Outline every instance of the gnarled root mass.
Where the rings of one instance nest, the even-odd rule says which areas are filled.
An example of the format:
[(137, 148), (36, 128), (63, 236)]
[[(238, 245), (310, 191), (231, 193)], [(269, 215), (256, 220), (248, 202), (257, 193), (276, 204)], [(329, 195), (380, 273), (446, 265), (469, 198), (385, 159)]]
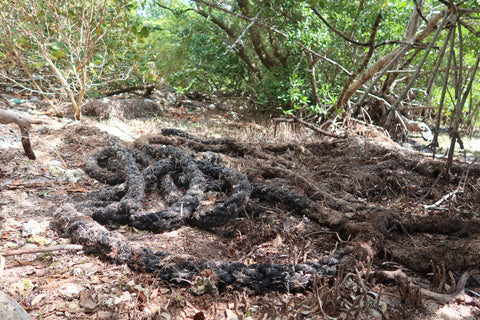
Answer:
[[(429, 273), (432, 260), (436, 265), (444, 264), (449, 270), (464, 271), (480, 265), (480, 257), (472, 253), (478, 240), (472, 242), (468, 249), (464, 248), (465, 237), (480, 232), (480, 223), (469, 220), (410, 215), (393, 208), (373, 205), (346, 191), (334, 192), (317, 180), (304, 177), (291, 159), (291, 152), (301, 154), (311, 162), (327, 147), (314, 144), (302, 146), (291, 144), (247, 144), (231, 139), (203, 140), (177, 129), (164, 129), (161, 135), (141, 138), (128, 148), (117, 139), (111, 139), (108, 146), (86, 159), (85, 170), (92, 177), (111, 186), (102, 189), (57, 210), (55, 220), (58, 227), (94, 253), (98, 253), (119, 263), (125, 263), (134, 270), (155, 273), (163, 280), (190, 283), (199, 277), (209, 277), (218, 289), (248, 287), (261, 292), (266, 290), (291, 291), (303, 290), (311, 287), (316, 276), (335, 276), (339, 268), (351, 269), (355, 266), (366, 266), (376, 257), (403, 262), (407, 268)], [(154, 251), (104, 227), (127, 225), (138, 229), (160, 233), (188, 226), (213, 231), (231, 223), (251, 210), (251, 203), (256, 201), (282, 208), (302, 217), (307, 217), (344, 239), (351, 238), (343, 247), (314, 261), (295, 264), (246, 264), (237, 262), (227, 263), (200, 260), (190, 257), (182, 257), (163, 251)], [(415, 244), (414, 234), (428, 233), (452, 236), (444, 241), (441, 250)], [(248, 158), (258, 167), (246, 169), (249, 177), (222, 164), (223, 155)], [(144, 200), (153, 193), (161, 194), (164, 203), (160, 210), (145, 210)], [(280, 178), (290, 182), (287, 187), (259, 182), (264, 178)], [(393, 157), (385, 150), (380, 150), (384, 163)], [(397, 241), (412, 242), (407, 252)], [(342, 140), (331, 144), (341, 151)], [(211, 192), (216, 192), (216, 199), (210, 202)], [(387, 183), (397, 183), (395, 179), (385, 179)], [(364, 150), (375, 150), (374, 145)], [(382, 168), (381, 174), (389, 171)]]
[[(125, 224), (141, 230), (148, 230), (158, 233), (175, 229), (187, 225), (210, 230), (228, 223), (242, 214), (251, 197), (266, 198), (272, 201), (282, 202), (301, 210), (312, 206), (312, 201), (295, 193), (258, 183), (251, 184), (246, 177), (235, 170), (218, 164), (219, 156), (212, 153), (203, 154), (200, 159), (196, 159), (178, 147), (165, 145), (159, 146), (137, 141), (135, 150), (130, 151), (117, 139), (111, 139), (108, 148), (96, 153), (86, 160), (85, 169), (89, 175), (100, 181), (114, 185), (94, 193), (85, 201), (62, 207), (56, 214), (56, 223), (64, 231), (71, 235), (77, 242), (89, 247), (92, 252), (101, 253), (119, 263), (125, 263), (135, 270), (157, 273), (161, 279), (169, 281), (188, 282), (205, 272), (212, 274), (218, 288), (223, 289), (230, 285), (235, 288), (247, 286), (260, 291), (268, 290), (291, 291), (303, 290), (311, 285), (315, 275), (334, 276), (342, 253), (332, 254), (314, 262), (292, 265), (271, 265), (261, 264), (248, 266), (242, 263), (231, 263), (223, 264), (215, 262), (197, 261), (176, 257), (169, 253), (152, 250), (127, 240), (116, 232), (110, 231), (101, 225)], [(168, 208), (154, 212), (144, 212), (141, 208), (146, 193), (161, 189), (165, 191), (167, 196), (173, 197)], [(198, 210), (206, 192), (213, 189), (220, 190), (229, 196), (220, 204), (207, 211)], [(184, 135), (188, 137), (187, 133), (175, 132)]]
[(134, 270), (158, 274), (160, 279), (181, 284), (190, 283), (197, 277), (208, 276), (220, 292), (231, 286), (235, 289), (249, 287), (259, 292), (275, 290), (293, 292), (311, 287), (313, 279), (315, 275), (335, 276), (341, 254), (333, 254), (320, 259), (319, 261), (293, 265), (274, 265), (260, 264), (248, 265), (236, 262), (228, 263), (219, 263), (212, 261), (198, 261), (184, 257), (179, 257), (163, 251), (154, 251), (150, 249), (129, 241), (119, 234), (108, 230), (92, 219), (79, 212), (71, 205), (66, 205), (56, 213), (57, 223), (62, 229), (73, 237), (75, 241), (87, 247), (89, 252), (98, 253), (118, 263), (124, 263)]

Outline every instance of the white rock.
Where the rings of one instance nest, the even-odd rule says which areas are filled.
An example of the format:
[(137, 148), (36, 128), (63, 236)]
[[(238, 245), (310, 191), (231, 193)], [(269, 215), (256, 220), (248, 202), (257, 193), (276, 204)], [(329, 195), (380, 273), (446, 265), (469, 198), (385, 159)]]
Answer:
[(49, 222), (46, 221), (41, 223), (35, 220), (31, 220), (22, 225), (22, 235), (23, 237), (27, 237), (40, 234), (41, 233), (45, 232), (49, 225)]
[(160, 319), (165, 320), (171, 320), (171, 316), (166, 312), (162, 312), (160, 315)]
[(65, 169), (64, 175), (67, 180), (67, 181), (76, 183), (77, 182), (79, 181), (84, 174), (84, 171), (80, 169), (67, 169), (66, 171)]
[(237, 320), (239, 319), (237, 314), (234, 311), (227, 309), (225, 311), (226, 320)]
[(49, 162), (49, 170), (53, 176), (61, 176), (65, 173), (65, 169), (63, 167), (63, 163), (59, 161), (55, 160), (53, 160)]
[(84, 290), (85, 289), (81, 286), (77, 284), (73, 283), (68, 283), (65, 288), (61, 289), (60, 290), (60, 294), (64, 297), (68, 299), (70, 299), (77, 298), (82, 290)]
[(132, 298), (129, 292), (125, 291), (124, 291), (121, 296), (117, 297), (114, 298), (114, 304), (117, 305), (123, 302), (128, 302), (132, 300)]
[(23, 320), (27, 320), (31, 319), (27, 312), (14, 300), (8, 296), (4, 293), (0, 291), (0, 319), (10, 319)]

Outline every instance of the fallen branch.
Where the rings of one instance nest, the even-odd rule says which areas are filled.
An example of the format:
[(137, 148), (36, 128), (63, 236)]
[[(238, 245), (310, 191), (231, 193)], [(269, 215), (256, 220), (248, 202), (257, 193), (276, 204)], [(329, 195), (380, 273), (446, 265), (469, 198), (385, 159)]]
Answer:
[(393, 280), (397, 282), (408, 282), (411, 287), (416, 289), (420, 292), (422, 297), (425, 297), (430, 299), (435, 300), (441, 303), (448, 303), (454, 301), (460, 301), (466, 304), (471, 304), (476, 306), (480, 306), (480, 300), (478, 297), (474, 297), (470, 296), (465, 293), (465, 287), (468, 280), (471, 275), (480, 272), (478, 269), (474, 269), (464, 272), (460, 277), (457, 282), (455, 292), (443, 294), (434, 292), (411, 283), (408, 279), (408, 275), (401, 270), (402, 269), (398, 269), (394, 271), (380, 271), (375, 274), (384, 279), (389, 280)]
[(85, 249), (82, 245), (72, 244), (67, 244), (65, 245), (59, 245), (47, 247), (42, 247), (26, 249), (9, 250), (5, 251), (0, 251), (0, 256), (6, 257), (7, 256), (21, 255), (28, 254), (32, 254), (50, 252), (66, 250), (71, 250), (80, 251)]
[(104, 94), (103, 96), (107, 97), (115, 95), (122, 93), (127, 93), (136, 91), (141, 90), (145, 90), (144, 94), (141, 96), (145, 97), (149, 97), (155, 88), (156, 88), (155, 85), (143, 85), (139, 86), (136, 86), (124, 88), (112, 91)]
[(42, 121), (30, 119), (27, 114), (19, 111), (5, 110), (0, 110), (0, 123), (5, 124), (14, 123), (18, 125), (20, 129), (21, 133), (21, 139), (23, 148), (29, 159), (33, 160), (37, 159), (35, 155), (32, 148), (29, 136), (29, 131), (32, 124), (39, 124), (43, 123)]
[(314, 131), (323, 135), (341, 139), (345, 138), (345, 136), (341, 136), (321, 129), (314, 125), (299, 118), (293, 115), (291, 119), (279, 118), (274, 118), (271, 120), (278, 122), (296, 122), (301, 124)]
[(470, 169), (471, 165), (472, 165), (476, 162), (476, 158), (467, 168), (467, 169), (461, 179), (459, 184), (455, 190), (449, 193), (444, 196), (439, 200), (433, 204), (431, 205), (424, 205), (424, 213), (426, 216), (429, 209), (443, 210), (447, 210), (449, 209), (439, 207), (440, 204), (455, 196), (458, 192), (463, 192), (465, 185)]

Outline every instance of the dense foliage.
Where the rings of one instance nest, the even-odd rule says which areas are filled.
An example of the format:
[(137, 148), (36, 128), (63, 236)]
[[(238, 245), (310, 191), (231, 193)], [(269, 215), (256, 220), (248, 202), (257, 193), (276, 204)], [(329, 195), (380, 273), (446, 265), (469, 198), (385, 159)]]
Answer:
[[(408, 90), (408, 97), (413, 99), (411, 107), (420, 110), (415, 116), (432, 120), (435, 115), (435, 106), (445, 103), (444, 116), (450, 118), (456, 103), (455, 98), (441, 103), (443, 81), (447, 65), (446, 55), (440, 56), (441, 48), (447, 37), (450, 26), (444, 26), (439, 34), (435, 36), (436, 26), (427, 33), (421, 34), (432, 20), (444, 13), (458, 26), (454, 43), (456, 66), (463, 66), (463, 79), (450, 77), (448, 84), (449, 92), (455, 91), (456, 83), (461, 83), (458, 95), (466, 89), (469, 72), (473, 72), (480, 45), (478, 30), (478, 4), (476, 0), (462, 2), (457, 8), (459, 12), (453, 21), (448, 4), (438, 0), (420, 1), (415, 2), (395, 1), (388, 2), (368, 1), (247, 1), (243, 0), (210, 2), (197, 0), (189, 2), (153, 2), (152, 6), (163, 9), (170, 17), (164, 21), (167, 27), (182, 25), (188, 19), (188, 27), (176, 31), (175, 41), (188, 50), (188, 67), (180, 71), (181, 88), (197, 87), (203, 90), (245, 90), (263, 103), (279, 105), (290, 114), (306, 107), (317, 113), (335, 117), (348, 110), (346, 102), (338, 99), (348, 87), (378, 61), (416, 36), (421, 36), (417, 43), (406, 51), (390, 69), (402, 70), (396, 74), (384, 73), (370, 93), (399, 95), (404, 90)], [(470, 122), (478, 118), (479, 90), (475, 80), (467, 103), (464, 107), (466, 112), (470, 111)], [(348, 97), (357, 101), (381, 69), (375, 72)], [(416, 82), (408, 84), (417, 67), (422, 71), (415, 75)], [(433, 47), (423, 56), (430, 41)], [(439, 26), (443, 19), (438, 18), (435, 23)], [(459, 73), (450, 68), (449, 73)], [(434, 73), (439, 60), (438, 71)]]
[(0, 57), (3, 67), (0, 75), (5, 85), (33, 93), (41, 93), (46, 101), (51, 102), (55, 99), (68, 100), (72, 103), (76, 118), (80, 118), (80, 110), (84, 97), (98, 95), (105, 88), (141, 82), (157, 81), (155, 63), (157, 50), (151, 50), (156, 45), (155, 41), (146, 41), (150, 33), (148, 28), (144, 27), (141, 17), (137, 14), (138, 4), (134, 3), (127, 4), (122, 1), (87, 1), (69, 0), (59, 1), (1, 0), (0, 5), (1, 18), (0, 35), (2, 42), (0, 49)]
[[(223, 91), (247, 94), (265, 108), (279, 108), (288, 114), (315, 113), (318, 121), (354, 116), (362, 108), (378, 123), (382, 119), (375, 105), (382, 100), (388, 102), (387, 111), (409, 107), (412, 111), (407, 116), (433, 121), (441, 107), (443, 119), (452, 119), (460, 103), (462, 122), (471, 129), (478, 122), (480, 108), (480, 86), (473, 76), (480, 46), (479, 33), (479, 0), (467, 0), (454, 5), (439, 0), (395, 1), (376, 1), (370, 0), (348, 1), (236, 0), (210, 1), (196, 0), (90, 1), (66, 0), (61, 1), (1, 0), (2, 13), (0, 58), (3, 68), (1, 75), (3, 83), (13, 83), (23, 90), (42, 91), (48, 99), (67, 97), (81, 108), (83, 96), (97, 96), (114, 87), (151, 83), (170, 84), (178, 94), (196, 90), (208, 93)], [(21, 83), (26, 74), (41, 84)], [(392, 54), (404, 49), (397, 57)]]

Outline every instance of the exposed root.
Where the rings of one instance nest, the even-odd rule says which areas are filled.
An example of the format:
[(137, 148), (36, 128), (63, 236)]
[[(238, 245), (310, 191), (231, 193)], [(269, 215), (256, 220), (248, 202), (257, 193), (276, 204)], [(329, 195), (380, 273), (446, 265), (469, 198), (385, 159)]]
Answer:
[(455, 301), (480, 307), (480, 298), (470, 296), (465, 293), (465, 287), (467, 282), (471, 275), (480, 272), (478, 269), (474, 269), (464, 272), (457, 281), (455, 289), (452, 293), (437, 293), (411, 283), (408, 276), (400, 269), (393, 271), (379, 271), (375, 273), (376, 276), (387, 280), (394, 280), (399, 286), (400, 293), (405, 302), (413, 303), (415, 305), (419, 305), (421, 302), (421, 297), (423, 297), (435, 300), (441, 303), (447, 303)]
[[(393, 259), (404, 262), (407, 267), (421, 269), (417, 259), (408, 259), (437, 249), (415, 246), (413, 234), (426, 232), (449, 235), (464, 236), (480, 231), (480, 223), (455, 219), (440, 219), (436, 217), (417, 217), (403, 214), (397, 209), (372, 205), (346, 192), (332, 192), (320, 183), (301, 175), (288, 158), (293, 151), (314, 158), (318, 144), (311, 144), (304, 147), (287, 144), (282, 145), (248, 144), (230, 139), (206, 140), (176, 129), (164, 129), (161, 136), (144, 137), (136, 141), (133, 149), (125, 147), (118, 139), (112, 139), (107, 148), (96, 153), (86, 160), (85, 169), (91, 177), (111, 185), (60, 209), (56, 215), (57, 224), (78, 242), (119, 263), (126, 263), (135, 270), (157, 273), (164, 281), (190, 282), (204, 270), (212, 270), (219, 289), (248, 287), (261, 291), (268, 290), (293, 291), (311, 288), (313, 276), (335, 276), (338, 267), (370, 266), (373, 258), (380, 252), (389, 252)], [(166, 252), (154, 252), (150, 249), (128, 241), (116, 233), (106, 229), (99, 224), (110, 226), (126, 225), (159, 233), (187, 226), (215, 231), (248, 213), (256, 200), (272, 208), (280, 207), (293, 214), (308, 218), (329, 229), (343, 239), (349, 239), (337, 254), (330, 254), (318, 261), (287, 265), (252, 265), (198, 261), (193, 258), (181, 258)], [(223, 154), (251, 158), (253, 163), (267, 159), (276, 165), (268, 166), (264, 163), (246, 170), (247, 176), (222, 164)], [(404, 278), (399, 285), (403, 299), (415, 305), (425, 293), (421, 290), (416, 292)], [(394, 235), (406, 233), (414, 244), (411, 248), (396, 247), (391, 239)], [(144, 198), (153, 196), (161, 202), (160, 209), (145, 209)], [(480, 264), (477, 256), (471, 255), (457, 269)], [(438, 286), (444, 287), (447, 273), (437, 270)], [(454, 243), (453, 247), (459, 255), (468, 249)], [(262, 181), (288, 181), (287, 186)], [(383, 150), (386, 159), (392, 156)], [(259, 205), (259, 211), (269, 209)], [(450, 269), (456, 266), (446, 265)]]
[(158, 274), (160, 279), (181, 284), (189, 283), (208, 269), (211, 280), (220, 291), (224, 291), (229, 285), (236, 289), (247, 287), (261, 292), (274, 290), (294, 292), (307, 289), (311, 287), (315, 275), (335, 276), (341, 254), (333, 254), (320, 259), (319, 261), (293, 265), (271, 265), (261, 264), (247, 265), (235, 262), (223, 264), (212, 261), (196, 261), (192, 258), (175, 256), (163, 251), (154, 252), (150, 249), (129, 241), (119, 234), (108, 230), (95, 221), (79, 212), (71, 205), (66, 205), (55, 213), (56, 224), (61, 230), (71, 235), (76, 242), (84, 245), (86, 251), (90, 252), (99, 253), (117, 263), (124, 263), (134, 270)]
[(4, 124), (15, 123), (19, 127), (21, 134), (21, 140), (23, 148), (28, 158), (32, 160), (37, 159), (32, 148), (29, 136), (29, 134), (32, 124), (39, 124), (43, 121), (35, 120), (31, 119), (26, 113), (18, 111), (6, 110), (0, 110), (0, 123)]

